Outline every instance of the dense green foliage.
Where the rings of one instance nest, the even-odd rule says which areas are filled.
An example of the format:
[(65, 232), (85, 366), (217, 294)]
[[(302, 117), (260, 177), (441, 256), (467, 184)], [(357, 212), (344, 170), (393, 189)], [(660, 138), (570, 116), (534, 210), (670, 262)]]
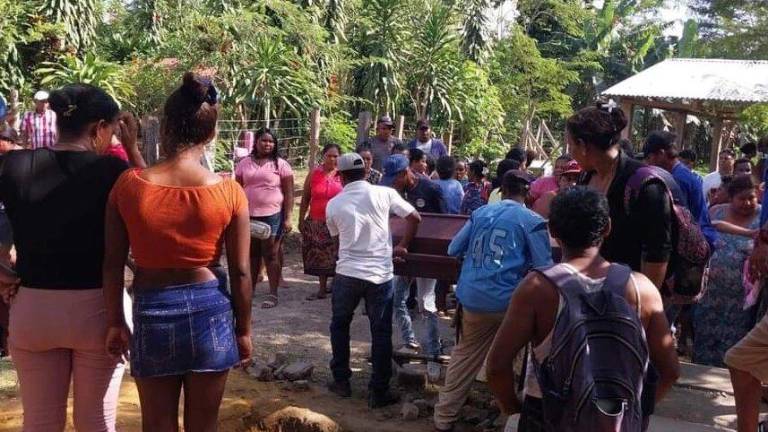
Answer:
[[(357, 112), (405, 114), (410, 125), (419, 117), (430, 117), (437, 132), (453, 127), (457, 153), (494, 159), (515, 143), (525, 123), (544, 118), (554, 132), (562, 129), (562, 121), (574, 109), (591, 102), (602, 89), (668, 57), (715, 56), (765, 58), (768, 54), (768, 0), (694, 0), (700, 19), (686, 22), (682, 37), (668, 37), (658, 11), (664, 0), (519, 0), (514, 20), (499, 25), (490, 18), (489, 10), (510, 5), (500, 0), (0, 0), (0, 94), (15, 87), (27, 98), (38, 87), (51, 87), (74, 81), (89, 82), (103, 87), (125, 106), (141, 114), (157, 111), (184, 71), (191, 70), (214, 76), (223, 97), (224, 117), (237, 121), (305, 118), (315, 106), (323, 112), (322, 142), (336, 141), (350, 149), (353, 145)], [(764, 109), (756, 108), (744, 115), (758, 133)]]

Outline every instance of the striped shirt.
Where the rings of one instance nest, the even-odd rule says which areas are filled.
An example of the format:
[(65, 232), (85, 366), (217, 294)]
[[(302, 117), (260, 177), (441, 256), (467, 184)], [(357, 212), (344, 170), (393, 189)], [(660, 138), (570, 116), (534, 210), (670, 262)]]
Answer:
[(56, 115), (54, 111), (47, 109), (44, 113), (40, 114), (35, 111), (26, 112), (22, 118), (21, 127), (22, 134), (25, 138), (25, 144), (29, 143), (29, 148), (34, 149), (48, 147), (52, 147), (57, 141), (58, 136), (56, 124)]

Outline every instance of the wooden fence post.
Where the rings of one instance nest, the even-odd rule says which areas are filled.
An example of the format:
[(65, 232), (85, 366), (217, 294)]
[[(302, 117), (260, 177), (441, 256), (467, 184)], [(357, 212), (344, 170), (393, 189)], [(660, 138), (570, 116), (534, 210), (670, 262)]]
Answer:
[(359, 113), (358, 120), (357, 132), (356, 145), (360, 145), (367, 139), (369, 135), (369, 131), (371, 124), (371, 113), (368, 111), (363, 111)]
[(144, 158), (148, 166), (151, 166), (157, 162), (160, 158), (160, 121), (156, 116), (148, 115), (141, 119), (141, 126)]
[(311, 112), (310, 121), (309, 155), (307, 163), (307, 168), (312, 169), (316, 163), (320, 139), (320, 132), (321, 124), (320, 109), (316, 108)]
[(400, 114), (397, 118), (395, 128), (396, 133), (396, 137), (401, 140), (403, 139), (404, 128), (405, 122), (405, 116)]

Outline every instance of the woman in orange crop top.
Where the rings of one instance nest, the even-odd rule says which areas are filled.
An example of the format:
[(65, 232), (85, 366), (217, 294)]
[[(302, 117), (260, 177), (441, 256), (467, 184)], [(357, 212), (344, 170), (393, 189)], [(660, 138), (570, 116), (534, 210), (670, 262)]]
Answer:
[[(218, 413), (229, 369), (249, 362), (252, 350), (250, 312), (252, 291), (249, 264), (250, 237), (248, 203), (242, 188), (231, 179), (224, 180), (200, 165), (205, 145), (213, 139), (218, 115), (217, 92), (211, 82), (187, 72), (181, 86), (171, 94), (165, 104), (161, 132), (165, 160), (151, 168), (126, 171), (118, 180), (109, 197), (106, 216), (105, 241), (108, 246), (104, 260), (104, 285), (109, 325), (106, 346), (110, 354), (118, 358), (130, 352), (131, 372), (138, 386), (144, 431), (178, 431), (178, 407), (181, 388), (185, 393), (184, 430), (212, 431), (217, 429)], [(133, 336), (128, 329), (122, 309), (123, 270), (130, 245), (137, 265), (134, 281)], [(232, 295), (226, 291), (226, 277), (218, 270), (222, 246), (226, 247)]]
[(331, 236), (326, 224), (325, 212), (328, 202), (342, 191), (343, 187), (337, 169), (337, 160), (340, 155), (340, 147), (335, 144), (328, 144), (322, 150), (323, 163), (310, 172), (305, 181), (299, 214), (299, 229), (302, 234), (302, 255), (305, 274), (319, 276), (320, 283), (318, 292), (307, 297), (307, 300), (325, 299), (327, 295), (327, 278), (334, 276), (338, 250), (338, 239)]

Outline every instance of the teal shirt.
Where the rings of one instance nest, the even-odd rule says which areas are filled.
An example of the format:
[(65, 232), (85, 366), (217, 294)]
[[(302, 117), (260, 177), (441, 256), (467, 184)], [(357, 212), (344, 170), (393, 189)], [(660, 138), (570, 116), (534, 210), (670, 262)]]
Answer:
[(457, 287), (457, 296), (461, 305), (469, 311), (478, 312), (502, 312), (506, 310), (513, 292), (519, 283), (531, 269), (552, 265), (550, 241), (545, 220), (516, 201), (505, 200), (498, 203), (490, 204), (475, 210), (470, 219), (459, 232), (449, 245), (448, 254), (464, 259)]

